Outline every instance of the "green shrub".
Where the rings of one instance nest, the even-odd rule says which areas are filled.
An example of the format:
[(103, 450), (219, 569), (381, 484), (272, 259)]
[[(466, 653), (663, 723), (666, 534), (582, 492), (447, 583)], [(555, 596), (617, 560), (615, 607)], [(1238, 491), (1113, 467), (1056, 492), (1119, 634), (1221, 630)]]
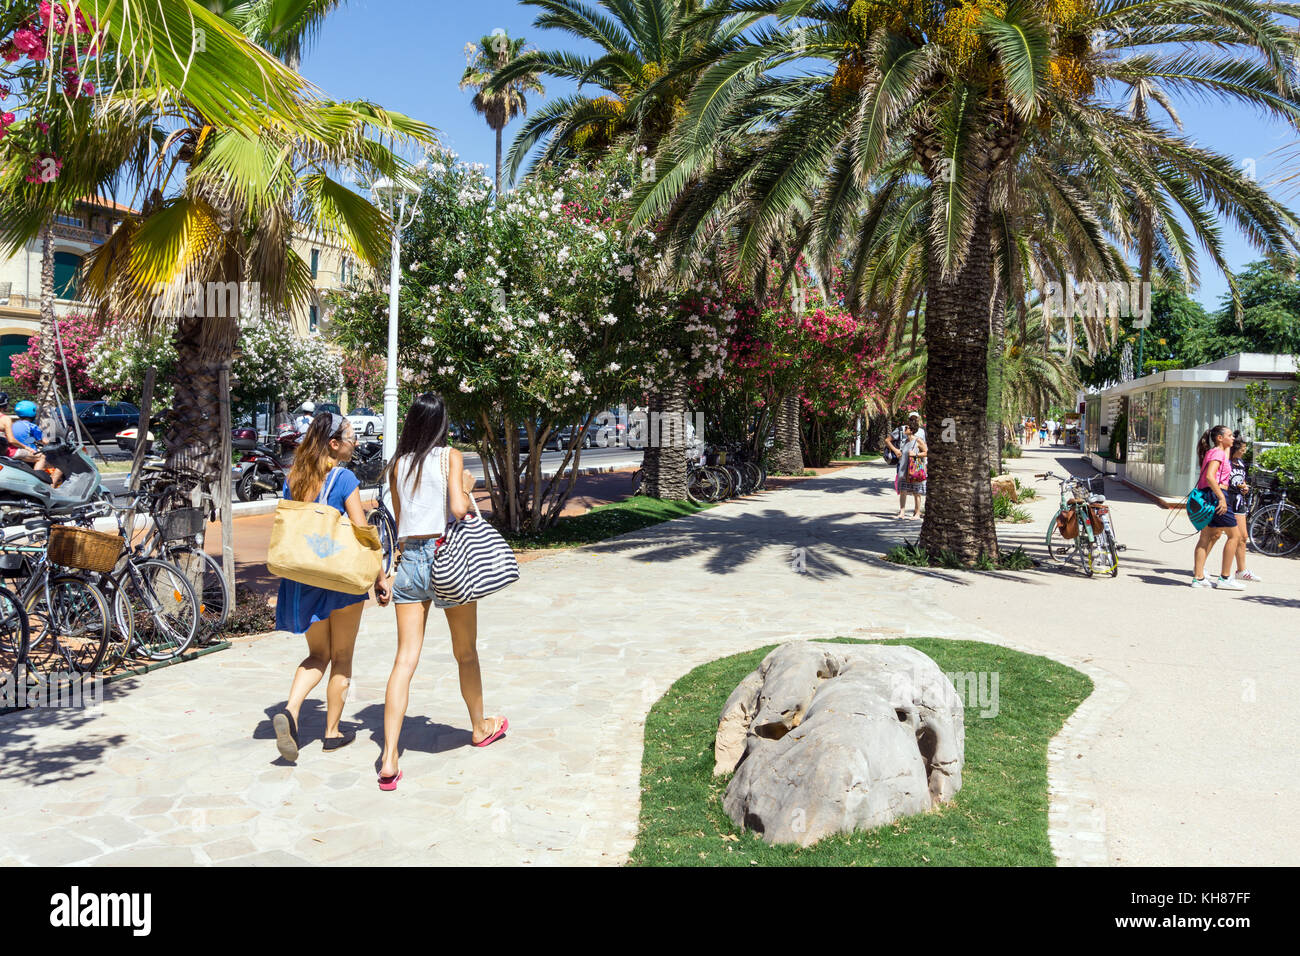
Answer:
[(1300, 445), (1287, 445), (1285, 446), (1266, 449), (1258, 457), (1257, 466), (1272, 471), (1277, 471), (1283, 483), (1289, 487), (1295, 487), (1300, 486)]
[(1006, 459), (1020, 459), (1023, 453), (1021, 447), (1013, 443), (1004, 446), (1002, 456)]
[(275, 630), (275, 610), (270, 605), (266, 595), (244, 585), (240, 585), (236, 587), (235, 606), (231, 611), (222, 634), (226, 636), (259, 634)]
[(0, 391), (7, 392), (9, 399), (9, 407), (12, 408), (18, 401), (29, 400), (35, 401), (35, 396), (28, 391), (25, 386), (19, 383), (11, 376), (0, 377)]
[(1016, 477), (1015, 484), (1017, 491), (1017, 499), (1021, 501), (1027, 501), (1037, 498), (1037, 490), (1031, 486), (1022, 485), (1020, 480)]
[(1013, 551), (1005, 551), (1000, 555), (999, 567), (1004, 570), (1018, 571), (1031, 569), (1035, 564), (1034, 560), (1024, 551), (1023, 546), (1019, 546)]
[(929, 553), (913, 542), (906, 542), (902, 545), (896, 547), (885, 554), (885, 559), (892, 562), (915, 567), (929, 567), (931, 563)]

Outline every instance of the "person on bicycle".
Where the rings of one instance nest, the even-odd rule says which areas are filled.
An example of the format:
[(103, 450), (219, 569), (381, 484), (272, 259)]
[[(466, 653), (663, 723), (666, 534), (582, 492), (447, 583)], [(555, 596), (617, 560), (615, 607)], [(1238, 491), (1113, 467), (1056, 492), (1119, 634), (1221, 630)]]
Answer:
[[(1200, 467), (1197, 488), (1209, 492), (1211, 497), (1217, 499), (1215, 514), (1208, 525), (1201, 530), (1194, 551), (1194, 572), (1192, 586), (1199, 588), (1212, 587), (1227, 590), (1244, 590), (1244, 585), (1230, 577), (1235, 556), (1238, 523), (1227, 499), (1231, 469), (1229, 462), (1229, 452), (1234, 440), (1233, 432), (1227, 425), (1217, 425), (1203, 433), (1198, 443), (1198, 456)], [(1212, 581), (1204, 577), (1204, 567), (1215, 542), (1222, 534), (1226, 537), (1220, 576)]]
[(1244, 456), (1248, 444), (1242, 437), (1235, 437), (1230, 452), (1230, 464), (1232, 472), (1229, 482), (1229, 490), (1228, 499), (1237, 523), (1236, 553), (1235, 557), (1237, 570), (1234, 576), (1237, 581), (1258, 582), (1262, 579), (1246, 568), (1248, 546), (1247, 517), (1250, 493)]
[(431, 605), (444, 611), (450, 632), (453, 655), (458, 663), (460, 688), (472, 722), (471, 744), (482, 748), (502, 737), (510, 725), (504, 716), (484, 717), (482, 681), (477, 650), (477, 601), (455, 606), (436, 596), (432, 575), (434, 555), (449, 522), (461, 520), (472, 508), (461, 451), (448, 445), (446, 408), (441, 396), (425, 392), (415, 399), (407, 414), (384, 479), (388, 480), (401, 552), (392, 591), (397, 623), (397, 652), (385, 695), (384, 738), (378, 782), (380, 790), (393, 791), (402, 777), (398, 765), (400, 735), (409, 699), (410, 684), (420, 657)]
[[(305, 636), (308, 653), (295, 672), (285, 708), (274, 716), (272, 722), (281, 756), (295, 762), (299, 752), (298, 720), (303, 702), (329, 669), (324, 749), (330, 751), (349, 745), (356, 737), (355, 730), (342, 731), (340, 722), (351, 674), (354, 647), (367, 594), (355, 595), (281, 578), (276, 607), (276, 629)], [(308, 501), (321, 499), (362, 528), (368, 524), (360, 502), (358, 478), (343, 464), (351, 459), (356, 442), (353, 426), (341, 414), (323, 413), (313, 420), (300, 446), (285, 482), (284, 497), (289, 500)], [(382, 569), (373, 586), (379, 605), (387, 605), (391, 594)]]

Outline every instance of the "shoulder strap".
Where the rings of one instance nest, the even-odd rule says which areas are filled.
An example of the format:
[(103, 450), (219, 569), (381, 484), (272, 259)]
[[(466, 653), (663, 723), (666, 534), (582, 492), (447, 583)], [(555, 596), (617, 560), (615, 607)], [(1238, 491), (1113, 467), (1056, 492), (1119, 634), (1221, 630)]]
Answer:
[(328, 501), (329, 493), (332, 489), (334, 483), (338, 476), (339, 468), (335, 467), (330, 471), (320, 493), (317, 498), (316, 502)]

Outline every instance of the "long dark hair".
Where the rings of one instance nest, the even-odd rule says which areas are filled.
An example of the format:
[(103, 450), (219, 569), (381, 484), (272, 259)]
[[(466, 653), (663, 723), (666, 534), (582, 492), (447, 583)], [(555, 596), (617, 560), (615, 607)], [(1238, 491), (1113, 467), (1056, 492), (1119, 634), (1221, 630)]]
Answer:
[(392, 459), (387, 466), (384, 480), (394, 473), (398, 461), (407, 456), (413, 456), (415, 470), (412, 475), (411, 488), (418, 487), (422, 478), (422, 471), (426, 458), (433, 449), (447, 446), (448, 427), (445, 404), (441, 396), (435, 393), (425, 392), (416, 397), (407, 412)]
[(1197, 449), (1197, 457), (1198, 463), (1203, 462), (1207, 452), (1217, 444), (1218, 438), (1226, 431), (1230, 431), (1229, 426), (1223, 425), (1216, 425), (1211, 428), (1206, 430), (1199, 439)]
[(297, 501), (309, 501), (319, 494), (325, 478), (334, 463), (330, 442), (341, 437), (348, 424), (347, 419), (325, 412), (314, 417), (296, 451), (288, 476), (289, 491)]

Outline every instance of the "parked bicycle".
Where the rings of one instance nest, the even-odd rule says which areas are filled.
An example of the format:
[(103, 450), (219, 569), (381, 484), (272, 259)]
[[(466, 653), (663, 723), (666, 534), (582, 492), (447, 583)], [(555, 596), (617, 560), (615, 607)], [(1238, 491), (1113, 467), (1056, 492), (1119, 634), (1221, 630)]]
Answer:
[(1060, 502), (1047, 530), (1044, 543), (1049, 561), (1062, 565), (1068, 560), (1076, 560), (1089, 578), (1099, 571), (1114, 577), (1118, 575), (1118, 549), (1105, 495), (1092, 492), (1093, 479), (1082, 479), (1071, 476), (1061, 476), (1048, 472), (1034, 475), (1039, 480), (1057, 480), (1060, 487)]
[[(47, 517), (30, 517), (19, 527), (6, 529), (0, 544), (0, 553), (5, 559), (5, 573), (19, 581), (14, 599), (26, 614), (29, 633), (25, 650), (12, 637), (5, 637), (6, 657), (11, 657), (15, 675), (23, 671), (40, 682), (57, 670), (88, 674), (99, 669), (107, 651), (113, 624), (108, 600), (100, 588), (69, 568), (95, 559), (87, 551), (98, 543), (78, 533), (83, 530), (52, 523)], [(9, 591), (0, 596), (0, 630), (11, 632), (14, 626), (2, 604), (11, 597)]]
[(1251, 497), (1247, 518), (1248, 539), (1251, 546), (1262, 555), (1287, 556), (1300, 548), (1300, 508), (1288, 502), (1287, 492), (1276, 472), (1256, 467), (1250, 479)]

